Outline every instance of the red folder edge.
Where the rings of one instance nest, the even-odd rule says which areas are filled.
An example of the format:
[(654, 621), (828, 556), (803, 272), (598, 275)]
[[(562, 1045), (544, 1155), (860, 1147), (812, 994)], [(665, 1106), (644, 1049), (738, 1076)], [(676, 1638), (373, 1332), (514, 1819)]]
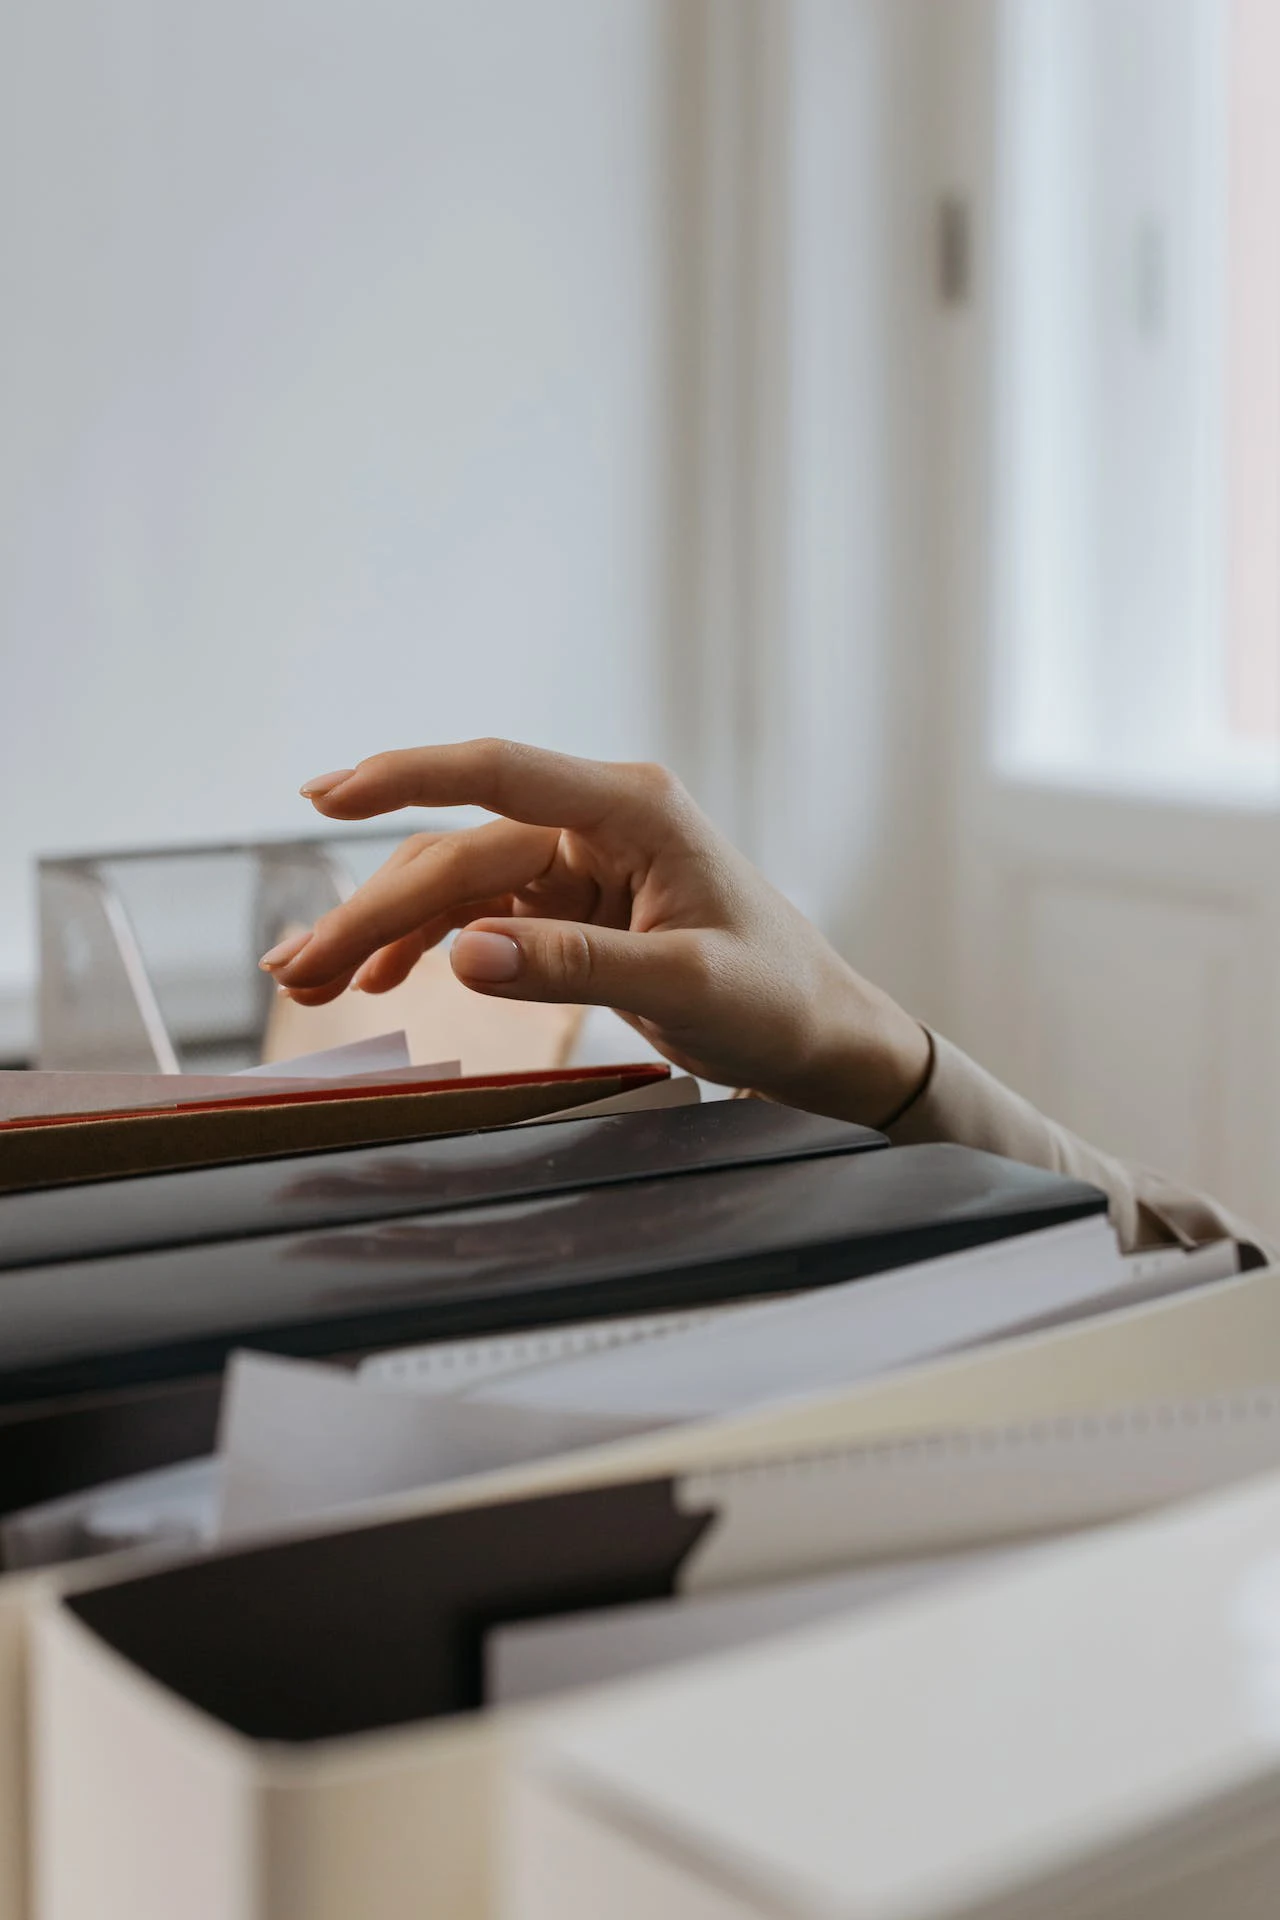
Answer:
[(391, 1099), (437, 1092), (475, 1091), (527, 1085), (574, 1085), (593, 1080), (622, 1080), (624, 1092), (670, 1077), (670, 1067), (661, 1061), (630, 1064), (528, 1071), (415, 1082), (397, 1082), (389, 1086), (339, 1086), (288, 1093), (275, 1092), (221, 1100), (76, 1113), (21, 1116), (0, 1122), (0, 1133), (39, 1128), (135, 1118), (251, 1110), (359, 1099)]

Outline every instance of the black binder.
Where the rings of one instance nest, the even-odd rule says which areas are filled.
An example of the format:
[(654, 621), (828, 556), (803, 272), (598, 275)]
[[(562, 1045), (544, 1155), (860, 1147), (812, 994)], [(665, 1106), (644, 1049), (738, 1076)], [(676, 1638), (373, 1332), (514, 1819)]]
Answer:
[(885, 1136), (866, 1128), (758, 1100), (725, 1101), (434, 1137), (418, 1141), (231, 1164), (0, 1195), (0, 1269), (444, 1211), (564, 1191), (716, 1169), (886, 1148)]
[(448, 1212), (11, 1270), (0, 1276), (0, 1408), (216, 1373), (233, 1347), (315, 1356), (773, 1295), (850, 1279), (1103, 1211), (1105, 1196), (1085, 1183), (957, 1146), (934, 1145), (725, 1170), (560, 1192)]

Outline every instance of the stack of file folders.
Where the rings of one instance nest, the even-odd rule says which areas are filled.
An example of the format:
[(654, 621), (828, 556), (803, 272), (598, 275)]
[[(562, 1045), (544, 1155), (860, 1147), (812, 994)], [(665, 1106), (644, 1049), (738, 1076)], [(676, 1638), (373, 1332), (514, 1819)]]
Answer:
[[(345, 1920), (440, 1914), (721, 1913), (697, 1881), (671, 1882), (672, 1906), (636, 1904), (654, 1859), (563, 1812), (584, 1723), (560, 1701), (604, 1682), (599, 1721), (697, 1694), (700, 1655), (735, 1664), (744, 1703), (776, 1634), (857, 1635), (1033, 1571), (1007, 1563), (1047, 1536), (1107, 1527), (1280, 1465), (1280, 1411), (1269, 1398), (1280, 1323), (1269, 1274), (1239, 1275), (1223, 1251), (1122, 1261), (1096, 1189), (959, 1147), (891, 1148), (878, 1134), (756, 1101), (667, 1105), (660, 1074), (573, 1075), (495, 1108), (455, 1082), (443, 1131), (406, 1112), (357, 1145), (291, 1135), (284, 1098), (228, 1158), (235, 1127), (160, 1113), (144, 1171), (120, 1169), (128, 1126), (98, 1164), (77, 1144), (75, 1180), (0, 1149), (0, 1550), (0, 1920)], [(1167, 1446), (1155, 1405), (1217, 1409)], [(745, 1915), (785, 1909), (732, 1866)], [(499, 1816), (510, 1762), (516, 1815), (507, 1834)], [(616, 1905), (582, 1863), (605, 1858)], [(796, 1734), (789, 1764), (803, 1782), (806, 1735)], [(753, 1786), (732, 1792), (749, 1823)], [(1103, 1409), (1112, 1449), (1099, 1467)]]
[[(1270, 1274), (1237, 1281), (934, 1362), (855, 1391), (668, 1432), (352, 1509), (305, 1527), (167, 1564), (99, 1563), (46, 1587), (35, 1609), (32, 1711), (36, 1875), (43, 1915), (143, 1919), (180, 1910), (220, 1920), (390, 1920), (422, 1909), (460, 1915), (686, 1914), (1039, 1915), (1029, 1891), (1068, 1865), (1086, 1880), (1096, 1854), (1212, 1798), (1225, 1772), (1159, 1772), (1171, 1715), (1189, 1732), (1205, 1710), (1207, 1678), (1187, 1652), (1207, 1608), (1175, 1634), (1168, 1558), (1111, 1563), (1133, 1517), (1280, 1466), (1280, 1394), (1211, 1385), (1267, 1365), (1280, 1325)], [(1106, 1749), (1132, 1763), (1139, 1730), (1169, 1805), (1129, 1801), (1129, 1772), (1090, 1779)], [(1105, 1379), (1161, 1394), (1196, 1380), (1199, 1398), (1075, 1414)], [(1275, 1499), (1251, 1522), (1248, 1574), (1264, 1601), (1280, 1528)], [(1042, 1832), (1077, 1721), (1089, 1730), (1061, 1825)], [(1188, 1566), (1212, 1566), (1223, 1536), (1214, 1517), (1180, 1550)], [(1041, 1549), (1046, 1533), (1096, 1530), (1080, 1573), (1071, 1548)], [(1122, 1683), (1126, 1649), (1142, 1664), (1142, 1700)], [(962, 1817), (987, 1820), (958, 1832), (946, 1799), (963, 1784)], [(579, 1708), (573, 1693), (618, 1678), (623, 1686)], [(850, 1804), (879, 1776), (884, 1788), (855, 1821)], [(811, 1867), (819, 1844), (831, 1865), (815, 1889)], [(966, 1832), (984, 1855), (964, 1878)]]
[(1259, 1483), (1092, 1540), (1044, 1551), (866, 1613), (848, 1612), (819, 1626), (566, 1713), (531, 1744), (516, 1786), (506, 1866), (508, 1920), (595, 1920), (604, 1913), (682, 1920), (754, 1920), (763, 1914), (809, 1920), (1259, 1920), (1276, 1909), (1280, 1854), (1280, 1474)]
[[(1101, 1195), (1083, 1185), (948, 1146), (891, 1151), (870, 1131), (758, 1102), (718, 1103), (404, 1142), (392, 1147), (269, 1159), (0, 1195), (5, 1340), (0, 1353), (0, 1513), (72, 1492), (80, 1486), (195, 1456), (213, 1445), (225, 1360), (236, 1348), (348, 1359), (395, 1345), (693, 1308), (803, 1290), (1036, 1230), (1060, 1229), (1094, 1243), (1104, 1232)], [(1018, 1289), (995, 1309), (1003, 1321), (1066, 1307), (1096, 1288), (1099, 1271), (1083, 1258), (1065, 1278)]]

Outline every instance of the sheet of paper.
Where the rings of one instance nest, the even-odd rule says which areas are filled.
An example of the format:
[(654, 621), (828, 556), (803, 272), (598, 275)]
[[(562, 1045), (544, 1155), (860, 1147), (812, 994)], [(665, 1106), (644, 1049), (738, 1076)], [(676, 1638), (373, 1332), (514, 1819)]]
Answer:
[(219, 1502), (219, 1463), (211, 1457), (203, 1458), (132, 1476), (10, 1514), (0, 1521), (0, 1560), (5, 1571), (53, 1565), (99, 1553), (146, 1544), (199, 1547), (213, 1538)]
[(92, 1552), (106, 1552), (140, 1544), (203, 1545), (213, 1540), (220, 1503), (220, 1462), (211, 1455), (123, 1480), (100, 1489), (86, 1510), (84, 1526), (87, 1543)]
[(704, 1417), (841, 1387), (957, 1347), (978, 1343), (1054, 1312), (1105, 1300), (1126, 1277), (1113, 1233), (1103, 1218), (1094, 1217), (765, 1304), (664, 1339), (576, 1356), (506, 1375), (467, 1391), (488, 1401), (588, 1415), (609, 1412), (655, 1424)]
[(589, 1006), (582, 1009), (571, 1048), (566, 1056), (566, 1064), (577, 1066), (594, 1066), (623, 1064), (641, 1060), (665, 1060), (664, 1056), (628, 1022), (612, 1009), (601, 1006)]
[(412, 1065), (406, 1033), (401, 1030), (365, 1039), (358, 1039), (345, 1044), (242, 1070), (238, 1078), (264, 1077), (269, 1079), (292, 1078), (315, 1079), (341, 1078), (351, 1074), (379, 1073)]
[(673, 1074), (669, 1079), (654, 1082), (648, 1085), (583, 1106), (561, 1110), (549, 1115), (537, 1117), (518, 1123), (525, 1126), (541, 1125), (553, 1121), (580, 1119), (699, 1103), (701, 1098), (701, 1085), (693, 1076)]
[[(313, 1077), (300, 1075), (281, 1079), (255, 1069), (235, 1077), (240, 1097), (252, 1097), (263, 1091), (299, 1091), (378, 1088), (404, 1083), (410, 1085), (461, 1078), (461, 1063), (455, 1059), (442, 1061), (363, 1070), (348, 1068)], [(244, 1079), (254, 1079), (252, 1088), (243, 1086)]]
[(359, 1364), (358, 1374), (376, 1384), (423, 1393), (456, 1393), (507, 1374), (562, 1358), (687, 1330), (721, 1316), (745, 1311), (744, 1307), (731, 1305), (640, 1316), (625, 1316), (506, 1335), (448, 1341), (372, 1355)]
[(701, 1658), (876, 1604), (988, 1566), (1026, 1548), (1016, 1547), (917, 1559), (737, 1591), (639, 1603), (499, 1626), (485, 1636), (485, 1704), (503, 1705), (540, 1699), (576, 1688), (603, 1684), (690, 1659)]
[(1124, 1275), (1114, 1236), (1104, 1221), (1092, 1218), (870, 1278), (740, 1310), (696, 1327), (489, 1377), (455, 1395), (413, 1393), (335, 1368), (254, 1354), (234, 1356), (223, 1402), (223, 1532), (254, 1530), (357, 1501), (507, 1467), (673, 1424), (847, 1385), (925, 1356), (1009, 1330), (1021, 1317), (1103, 1296)]
[(691, 1472), (680, 1479), (679, 1505), (692, 1511), (714, 1506), (719, 1523), (697, 1543), (679, 1571), (682, 1591), (701, 1592), (863, 1563), (886, 1563), (925, 1553), (955, 1552), (999, 1542), (1067, 1534), (1123, 1521), (1280, 1468), (1280, 1391), (1257, 1388), (1247, 1392), (1110, 1407), (1101, 1412), (949, 1430), (928, 1427), (786, 1462), (760, 1462), (744, 1471)]
[(559, 1454), (638, 1432), (637, 1422), (608, 1414), (583, 1416), (552, 1410), (496, 1407), (451, 1396), (426, 1396), (382, 1387), (341, 1368), (253, 1353), (239, 1353), (232, 1357), (225, 1383), (219, 1441), (222, 1482), (218, 1537), (225, 1539), (269, 1529), (380, 1495), (413, 1489)]
[(1224, 1239), (1189, 1249), (1178, 1247), (1156, 1249), (1126, 1256), (1123, 1289), (1126, 1302), (1135, 1304), (1189, 1287), (1230, 1278), (1240, 1273), (1240, 1249), (1235, 1241)]

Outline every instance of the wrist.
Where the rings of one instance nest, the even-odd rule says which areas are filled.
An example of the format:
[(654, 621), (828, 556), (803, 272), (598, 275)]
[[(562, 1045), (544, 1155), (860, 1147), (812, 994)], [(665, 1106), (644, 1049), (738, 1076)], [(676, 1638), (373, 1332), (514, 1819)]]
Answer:
[(878, 1131), (888, 1132), (910, 1112), (923, 1097), (933, 1077), (936, 1057), (936, 1051), (932, 1033), (916, 1021), (917, 1031), (924, 1043), (924, 1062), (922, 1071), (913, 1071), (909, 1080), (904, 1077), (902, 1083), (907, 1090), (894, 1106), (884, 1112), (874, 1124)]
[(804, 1103), (810, 1109), (881, 1130), (895, 1123), (924, 1091), (932, 1072), (934, 1055), (931, 1035), (912, 1015), (876, 988), (853, 975), (849, 997), (841, 1021), (831, 1030), (806, 1084)]

